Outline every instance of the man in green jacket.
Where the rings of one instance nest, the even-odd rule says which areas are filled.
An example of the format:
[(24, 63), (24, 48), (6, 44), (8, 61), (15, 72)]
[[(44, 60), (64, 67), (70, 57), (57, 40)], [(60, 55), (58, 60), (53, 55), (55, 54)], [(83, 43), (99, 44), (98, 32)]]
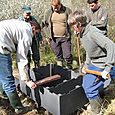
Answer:
[(57, 65), (60, 61), (62, 63), (59, 65), (62, 65), (63, 61), (66, 61), (67, 65), (68, 70), (69, 69), (72, 69), (72, 62), (71, 45), (71, 33), (70, 28), (67, 22), (69, 14), (71, 13), (71, 10), (70, 9), (66, 7), (61, 4), (60, 0), (51, 0), (51, 8), (46, 11), (44, 18), (44, 24), (45, 28), (44, 28), (46, 35), (46, 39), (47, 37), (50, 42), (51, 46), (51, 47), (54, 53), (55, 54), (58, 61)]
[(40, 61), (39, 63), (40, 59), (39, 46), (42, 42), (41, 43), (42, 40), (41, 29), (40, 25), (37, 21), (34, 16), (31, 16), (31, 9), (28, 5), (24, 5), (22, 8), (23, 14), (23, 16), (20, 16), (18, 19), (21, 21), (29, 22), (32, 21), (36, 21), (39, 25), (39, 30), (40, 30), (38, 34), (35, 36), (34, 37), (32, 40), (32, 45), (28, 53), (28, 60), (29, 62), (28, 65), (30, 69), (31, 56), (32, 54), (32, 60), (33, 58), (35, 68), (39, 67), (40, 65)]

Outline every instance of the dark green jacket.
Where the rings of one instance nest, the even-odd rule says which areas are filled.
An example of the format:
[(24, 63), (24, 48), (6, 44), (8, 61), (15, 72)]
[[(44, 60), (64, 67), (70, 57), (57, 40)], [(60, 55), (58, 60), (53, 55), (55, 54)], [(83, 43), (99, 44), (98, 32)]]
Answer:
[[(45, 33), (47, 38), (53, 38), (52, 26), (51, 19), (51, 18), (53, 11), (52, 7), (45, 12), (44, 21), (44, 27)], [(60, 10), (64, 12), (65, 13), (66, 13), (67, 18), (66, 19), (66, 23), (68, 19), (68, 17), (72, 11), (70, 10), (72, 9), (68, 9), (70, 8), (63, 6), (61, 3), (61, 9)], [(65, 34), (66, 38), (71, 38), (71, 33), (70, 28), (67, 22), (66, 25), (66, 33)]]

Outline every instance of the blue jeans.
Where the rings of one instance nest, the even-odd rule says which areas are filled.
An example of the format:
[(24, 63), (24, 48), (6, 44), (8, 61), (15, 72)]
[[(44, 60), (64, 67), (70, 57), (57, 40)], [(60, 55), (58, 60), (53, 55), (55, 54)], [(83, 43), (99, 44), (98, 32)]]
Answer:
[[(88, 99), (96, 99), (99, 94), (99, 90), (103, 88), (104, 84), (105, 79), (104, 81), (104, 79), (100, 77), (100, 78), (97, 82), (96, 80), (97, 76), (92, 74), (87, 74), (83, 76), (83, 84), (82, 85), (85, 91), (86, 95)], [(97, 67), (91, 64), (87, 67), (89, 68), (87, 69), (94, 70), (102, 72), (104, 70), (102, 69)], [(111, 70), (110, 74), (111, 78), (115, 78), (115, 65)]]
[(12, 60), (10, 54), (8, 55), (0, 54), (0, 67), (1, 65), (0, 70), (0, 83), (2, 86), (2, 87), (6, 94), (16, 91), (15, 81), (13, 76), (12, 73)]

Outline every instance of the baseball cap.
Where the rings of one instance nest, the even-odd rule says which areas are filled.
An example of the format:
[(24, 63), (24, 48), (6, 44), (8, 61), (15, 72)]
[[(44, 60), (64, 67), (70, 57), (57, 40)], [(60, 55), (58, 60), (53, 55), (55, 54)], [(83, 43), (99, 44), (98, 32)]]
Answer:
[(97, 3), (98, 0), (87, 0), (87, 3), (92, 4), (93, 3)]
[(31, 9), (30, 6), (25, 5), (22, 7), (22, 11), (27, 13), (31, 13)]

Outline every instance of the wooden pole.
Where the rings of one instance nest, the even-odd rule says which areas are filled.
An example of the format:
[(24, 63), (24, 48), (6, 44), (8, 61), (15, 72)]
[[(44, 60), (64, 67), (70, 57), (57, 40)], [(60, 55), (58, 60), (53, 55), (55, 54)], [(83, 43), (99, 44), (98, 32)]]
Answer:
[[(84, 70), (85, 72), (91, 74), (98, 75), (96, 76), (101, 76), (101, 72), (93, 70), (85, 69)], [(107, 77), (110, 78), (110, 74), (107, 74)]]
[[(85, 68), (84, 71), (89, 74), (93, 74), (98, 76), (97, 77), (95, 81), (95, 82), (98, 81), (101, 76), (101, 72), (93, 70), (90, 70)], [(110, 74), (107, 74), (108, 80), (110, 78)]]
[(61, 76), (57, 74), (57, 75), (50, 76), (43, 79), (39, 80), (35, 82), (38, 86), (41, 85), (52, 82), (53, 81), (57, 80), (61, 78)]

